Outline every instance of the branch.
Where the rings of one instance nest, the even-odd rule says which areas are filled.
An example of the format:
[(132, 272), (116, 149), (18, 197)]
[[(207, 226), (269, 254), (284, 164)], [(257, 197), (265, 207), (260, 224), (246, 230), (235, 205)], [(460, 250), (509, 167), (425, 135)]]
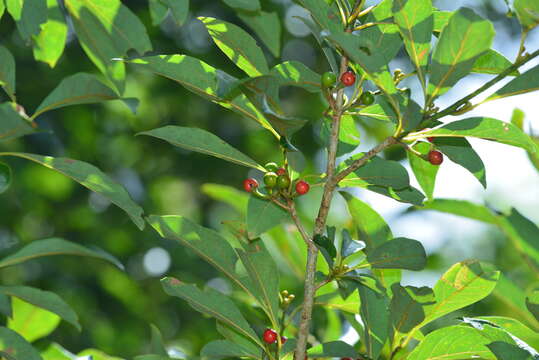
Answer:
[(307, 233), (304, 228), (300, 220), (296, 210), (294, 201), (289, 199), (288, 204), (288, 210), (295, 224), (303, 239), (307, 245), (308, 246), (312, 241)]

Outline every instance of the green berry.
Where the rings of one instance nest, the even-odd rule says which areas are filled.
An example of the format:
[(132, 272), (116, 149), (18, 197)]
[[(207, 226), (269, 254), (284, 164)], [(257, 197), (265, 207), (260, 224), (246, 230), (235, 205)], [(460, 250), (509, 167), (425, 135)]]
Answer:
[(361, 103), (368, 106), (373, 104), (375, 99), (374, 100), (374, 95), (369, 91), (364, 91), (360, 97), (360, 99)]
[(265, 187), (272, 188), (277, 184), (278, 175), (274, 172), (268, 172), (264, 175), (263, 180), (265, 184), (267, 186)]
[(269, 162), (264, 166), (267, 171), (270, 172), (277, 172), (277, 171), (279, 168), (279, 166), (274, 162)]
[(282, 174), (284, 175), (279, 175), (277, 179), (277, 185), (279, 189), (287, 189), (290, 185), (291, 182), (289, 176), (286, 174)]
[(322, 76), (321, 82), (323, 87), (326, 88), (328, 88), (334, 86), (336, 82), (336, 76), (334, 73), (330, 72), (325, 72)]

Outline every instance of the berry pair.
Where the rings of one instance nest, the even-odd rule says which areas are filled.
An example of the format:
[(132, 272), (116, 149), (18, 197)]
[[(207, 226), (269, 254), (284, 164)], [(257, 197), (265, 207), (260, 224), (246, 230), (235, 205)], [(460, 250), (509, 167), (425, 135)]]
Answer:
[[(337, 79), (335, 74), (331, 72), (327, 72), (322, 75), (322, 77), (321, 81), (323, 88), (327, 88), (331, 87), (335, 85)], [(340, 80), (343, 85), (347, 87), (351, 86), (355, 83), (356, 79), (356, 76), (354, 72), (350, 71), (346, 71), (341, 75)]]
[[(275, 330), (271, 329), (266, 329), (263, 334), (263, 339), (267, 344), (271, 344), (276, 343), (278, 334), (277, 333)], [(281, 344), (284, 344), (287, 340), (288, 339), (284, 336), (281, 336)]]

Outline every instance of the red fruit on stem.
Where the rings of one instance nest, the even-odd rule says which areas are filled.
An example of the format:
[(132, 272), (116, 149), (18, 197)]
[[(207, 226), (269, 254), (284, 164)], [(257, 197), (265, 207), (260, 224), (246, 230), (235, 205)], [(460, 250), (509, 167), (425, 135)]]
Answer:
[(272, 329), (266, 329), (263, 334), (263, 340), (268, 344), (272, 344), (276, 342), (277, 338), (277, 333)]
[(278, 175), (282, 175), (286, 174), (286, 170), (284, 168), (280, 168), (276, 170), (276, 174)]
[(348, 87), (348, 86), (352, 86), (354, 84), (356, 80), (356, 76), (354, 72), (350, 71), (347, 71), (342, 74), (340, 79), (343, 84)]
[(286, 338), (288, 337), (282, 336), (281, 337), (281, 344), (285, 344), (288, 339)]
[(310, 187), (308, 183), (302, 180), (301, 180), (297, 182), (295, 187), (296, 191), (299, 195), (303, 195), (307, 193), (309, 191)]
[(442, 153), (438, 151), (433, 150), (428, 153), (428, 158), (429, 162), (433, 165), (438, 165), (442, 164), (443, 160), (443, 155)]
[(258, 181), (252, 178), (248, 178), (243, 181), (243, 186), (246, 192), (251, 192), (259, 186)]

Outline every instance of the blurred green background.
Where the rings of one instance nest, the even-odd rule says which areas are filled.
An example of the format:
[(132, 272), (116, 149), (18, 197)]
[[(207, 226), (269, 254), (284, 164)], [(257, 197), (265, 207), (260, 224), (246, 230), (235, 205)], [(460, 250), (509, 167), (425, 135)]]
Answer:
[[(213, 321), (195, 312), (184, 302), (164, 295), (158, 280), (164, 273), (187, 281), (224, 288), (227, 283), (209, 266), (184, 248), (162, 239), (150, 228), (140, 232), (122, 211), (64, 176), (27, 161), (9, 158), (8, 162), (14, 173), (13, 186), (0, 197), (0, 257), (36, 239), (60, 237), (89, 246), (97, 246), (115, 255), (126, 267), (125, 273), (103, 262), (81, 258), (60, 257), (38, 260), (0, 272), (0, 283), (8, 285), (23, 283), (56, 292), (72, 305), (79, 315), (84, 330), (80, 333), (66, 323), (47, 338), (74, 352), (91, 347), (99, 348), (107, 353), (129, 358), (148, 349), (150, 323), (156, 324), (169, 342), (188, 354), (196, 354), (206, 342), (218, 338)], [(68, 107), (47, 113), (36, 119), (42, 133), (0, 144), (0, 151), (9, 150), (75, 158), (94, 164), (124, 185), (147, 214), (179, 214), (213, 228), (221, 228), (223, 220), (239, 220), (243, 215), (231, 206), (213, 200), (200, 187), (206, 183), (224, 184), (240, 189), (241, 182), (248, 175), (246, 169), (214, 158), (178, 149), (152, 138), (134, 136), (139, 132), (169, 124), (200, 127), (211, 131), (261, 163), (280, 160), (276, 139), (252, 122), (196, 96), (173, 82), (129, 69), (127, 94), (141, 100), (138, 112), (135, 116), (119, 100), (105, 104)], [(194, 56), (237, 77), (243, 76), (207, 37), (206, 29), (195, 19), (200, 15), (209, 15), (244, 26), (234, 12), (218, 1), (191, 1), (190, 20), (178, 29), (170, 18), (159, 27), (152, 26), (146, 1), (136, 0), (124, 2), (146, 25), (156, 54), (182, 53)], [(430, 246), (429, 269), (422, 275), (409, 277), (414, 284), (431, 284), (451, 263), (473, 256), (496, 263), (525, 289), (534, 286), (536, 281), (523, 267), (519, 258), (499, 231), (485, 226), (463, 234), (463, 239), (446, 239), (442, 233), (433, 230), (434, 245)], [(64, 77), (81, 71), (97, 73), (71, 32), (66, 50), (55, 69), (33, 60), (32, 51), (20, 38), (10, 17), (4, 16), (0, 23), (0, 42), (14, 54), (17, 62), (18, 100), (30, 113)], [(286, 111), (313, 120), (292, 139), (302, 153), (296, 160), (308, 170), (322, 170), (323, 145), (318, 135), (323, 102), (319, 97), (296, 89), (284, 89), (281, 94)], [(272, 64), (287, 60), (300, 60), (320, 74), (329, 69), (311, 36), (297, 35), (290, 1), (263, 0), (264, 11), (278, 11), (283, 22), (282, 59), (275, 59), (268, 50), (264, 49)], [(504, 1), (473, 2), (476, 9), (496, 23), (498, 31), (518, 42), (519, 30), (516, 21), (505, 18)], [(283, 264), (282, 288), (298, 294), (301, 288), (301, 256), (293, 265)], [(416, 219), (392, 202), (398, 211), (391, 212), (390, 223), (399, 226), (407, 220), (409, 229), (442, 219), (423, 213)], [(492, 298), (470, 310), (476, 314), (514, 315), (504, 304)], [(285, 232), (276, 230), (268, 241), (291, 255), (299, 240)], [(387, 129), (372, 123), (360, 124), (363, 145), (370, 144), (386, 135)], [(303, 216), (312, 216), (319, 194), (315, 190), (310, 197), (302, 200)], [(333, 320), (330, 314), (318, 311), (316, 316), (321, 337)], [(347, 220), (342, 202), (338, 201), (330, 223), (338, 225)], [(406, 156), (402, 150), (394, 149), (386, 157), (401, 160)], [(346, 330), (329, 326), (332, 336), (345, 334)], [(460, 242), (457, 247), (446, 245), (449, 240)], [(0, 101), (9, 101), (2, 93)]]

